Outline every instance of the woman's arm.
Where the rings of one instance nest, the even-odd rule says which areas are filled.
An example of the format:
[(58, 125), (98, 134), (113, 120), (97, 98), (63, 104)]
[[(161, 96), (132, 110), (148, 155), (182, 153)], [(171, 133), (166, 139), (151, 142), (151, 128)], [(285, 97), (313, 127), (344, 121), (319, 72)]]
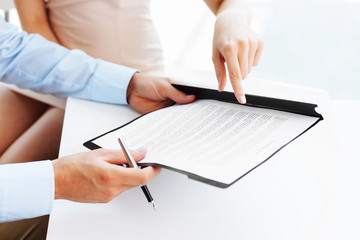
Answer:
[(244, 0), (204, 0), (204, 1), (212, 12), (217, 16), (221, 12), (227, 9), (236, 9), (238, 13), (244, 17), (248, 20), (249, 24), (251, 20), (251, 12), (249, 7)]
[(59, 44), (59, 41), (56, 36), (51, 27), (48, 20), (47, 13), (44, 0), (14, 0), (19, 16), (23, 30), (29, 33), (37, 33), (41, 35), (49, 40)]
[(244, 91), (242, 85), (242, 80), (246, 78), (252, 67), (257, 65), (260, 59), (263, 47), (263, 42), (259, 36), (255, 33), (249, 25), (251, 20), (251, 13), (250, 9), (244, 0), (204, 0), (210, 9), (217, 17), (215, 24), (213, 43), (213, 60), (216, 73), (219, 84), (219, 91), (223, 90), (226, 84), (226, 74), (225, 63), (234, 92), (239, 102), (244, 103), (246, 102)]

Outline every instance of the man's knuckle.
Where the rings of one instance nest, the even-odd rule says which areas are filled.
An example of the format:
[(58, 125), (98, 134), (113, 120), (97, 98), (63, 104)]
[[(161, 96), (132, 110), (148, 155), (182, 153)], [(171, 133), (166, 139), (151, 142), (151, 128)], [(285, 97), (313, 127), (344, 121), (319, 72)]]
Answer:
[(149, 178), (147, 174), (141, 174), (140, 176), (139, 174), (139, 178), (138, 180), (140, 185), (145, 185), (150, 181), (148, 180)]
[(139, 185), (145, 185), (146, 183), (146, 181), (143, 175), (139, 176), (139, 177), (138, 181)]
[(93, 151), (98, 157), (102, 157), (106, 156), (109, 152), (109, 150), (107, 149), (102, 148), (98, 149), (94, 151)]
[(112, 177), (110, 176), (111, 175), (105, 172), (101, 172), (98, 178), (98, 179), (101, 185), (106, 186), (110, 186), (112, 183)]
[(162, 84), (159, 85), (157, 89), (158, 92), (160, 96), (167, 96), (169, 92), (169, 89), (167, 84), (162, 83)]
[(111, 189), (107, 189), (103, 194), (103, 198), (104, 202), (110, 202), (112, 200), (116, 197), (116, 195), (115, 191)]
[(100, 148), (94, 151), (97, 151), (95, 152), (103, 153), (107, 153), (108, 151), (108, 150), (104, 148)]

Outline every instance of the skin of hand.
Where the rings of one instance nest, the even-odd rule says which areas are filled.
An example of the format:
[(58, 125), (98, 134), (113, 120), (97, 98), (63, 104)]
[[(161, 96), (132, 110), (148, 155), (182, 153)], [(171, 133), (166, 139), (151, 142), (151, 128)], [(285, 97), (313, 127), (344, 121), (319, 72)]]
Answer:
[[(219, 92), (224, 90), (226, 83), (226, 68), (227, 68), (230, 80), (236, 97), (240, 103), (246, 103), (246, 100), (242, 84), (242, 80), (244, 80), (250, 72), (252, 67), (258, 65), (263, 49), (264, 44), (261, 38), (252, 29), (249, 25), (250, 19), (250, 14), (245, 3), (241, 3), (241, 1), (229, 0), (227, 1), (222, 1), (219, 5), (216, 12), (217, 18), (215, 24), (213, 42), (213, 61), (219, 85)], [(216, 8), (215, 4), (213, 9), (215, 10)]]
[(60, 43), (50, 25), (48, 19), (46, 7), (46, 2), (43, 0), (14, 0), (15, 5), (17, 10), (22, 27), (23, 30), (29, 33), (37, 33), (48, 39), (50, 41), (60, 44)]
[[(118, 165), (127, 163), (122, 151), (116, 150), (99, 149), (93, 151), (72, 155), (57, 159), (52, 161), (55, 178), (55, 199), (65, 199), (80, 202), (102, 203), (110, 201), (126, 190), (141, 185), (145, 185), (157, 176), (161, 170), (160, 168), (148, 167), (142, 169), (138, 168), (127, 168)], [(130, 151), (136, 161), (140, 161), (146, 154), (145, 148), (138, 151)]]
[(129, 84), (127, 91), (127, 95), (128, 103), (136, 110), (141, 113), (146, 113), (172, 105), (175, 102), (179, 104), (185, 104), (193, 102), (195, 99), (195, 95), (188, 95), (178, 90), (172, 86), (169, 79), (164, 77), (159, 77), (141, 73), (135, 73), (132, 78)]

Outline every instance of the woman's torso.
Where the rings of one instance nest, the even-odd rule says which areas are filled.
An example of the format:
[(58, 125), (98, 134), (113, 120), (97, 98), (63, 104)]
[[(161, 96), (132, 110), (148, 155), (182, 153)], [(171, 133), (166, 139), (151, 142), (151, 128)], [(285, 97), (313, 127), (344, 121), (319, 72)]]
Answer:
[(163, 59), (160, 41), (155, 28), (151, 19), (149, 7), (149, 0), (49, 0), (47, 4), (49, 11), (49, 19), (52, 27), (57, 37), (64, 46), (71, 49), (77, 48), (96, 58), (100, 58), (112, 62), (138, 69), (143, 72), (160, 73), (163, 71)]

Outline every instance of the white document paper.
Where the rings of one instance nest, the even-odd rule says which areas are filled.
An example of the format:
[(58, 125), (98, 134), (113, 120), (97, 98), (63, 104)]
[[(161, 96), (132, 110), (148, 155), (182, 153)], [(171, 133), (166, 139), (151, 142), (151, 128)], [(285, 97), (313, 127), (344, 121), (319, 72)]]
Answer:
[(193, 103), (185, 105), (176, 105), (147, 114), (121, 128), (107, 134), (93, 141), (97, 145), (104, 148), (119, 149), (117, 138), (121, 136), (130, 150), (145, 147), (148, 151), (147, 156), (140, 162), (145, 165), (156, 164), (188, 173), (193, 176), (198, 177), (228, 185), (232, 183), (251, 170), (266, 160), (288, 143), (312, 126), (319, 118), (275, 110), (247, 106), (213, 100), (198, 100)]

